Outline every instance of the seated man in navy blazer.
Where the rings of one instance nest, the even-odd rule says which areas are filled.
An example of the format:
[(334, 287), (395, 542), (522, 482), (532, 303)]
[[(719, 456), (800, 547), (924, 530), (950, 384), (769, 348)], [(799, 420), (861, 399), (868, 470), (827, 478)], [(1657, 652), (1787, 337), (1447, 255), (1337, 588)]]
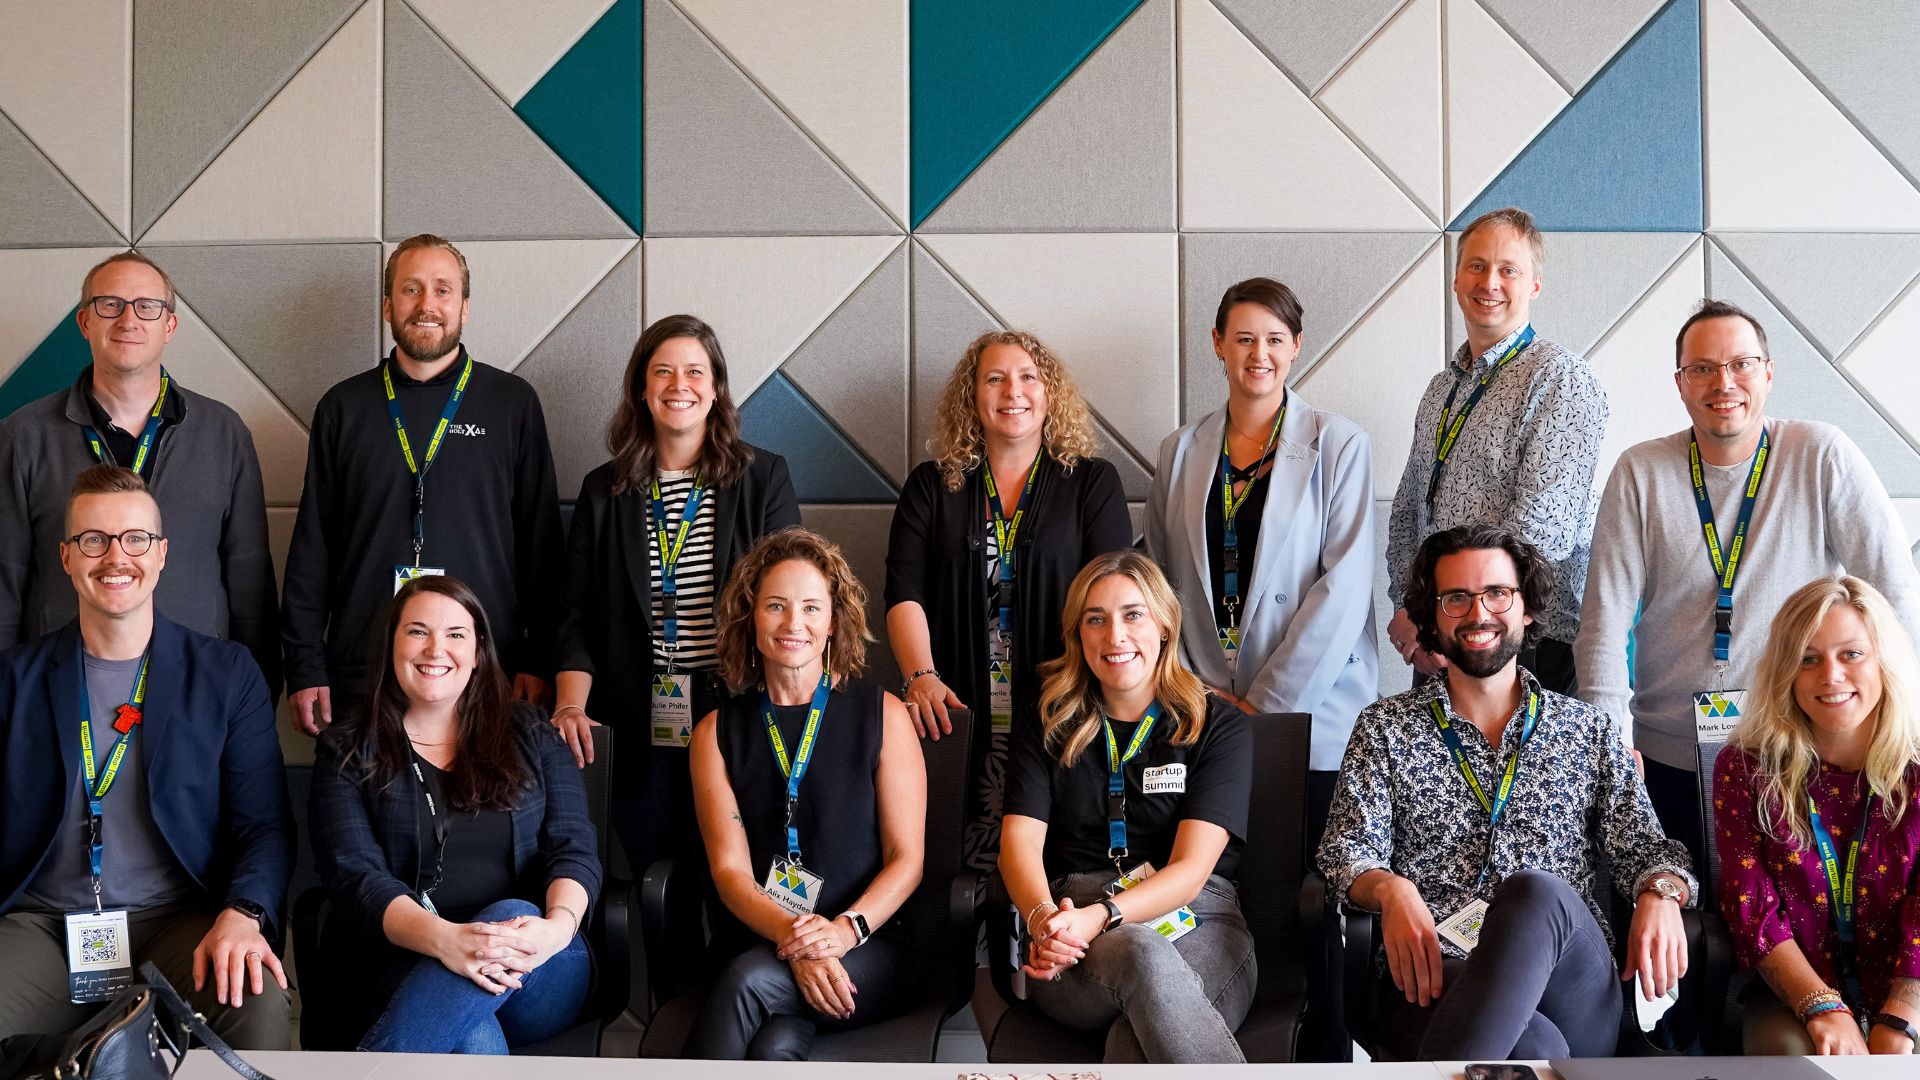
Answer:
[(226, 1039), (242, 1049), (286, 1049), (290, 1007), (285, 974), (268, 941), (284, 904), (292, 864), (293, 829), (272, 705), (264, 679), (246, 648), (180, 627), (155, 610), (152, 596), (168, 553), (158, 506), (137, 473), (102, 464), (80, 473), (74, 484), (59, 554), (78, 596), (78, 619), (51, 634), (0, 653), (0, 982), (0, 1034), (69, 1032), (130, 982), (139, 964), (152, 960)]

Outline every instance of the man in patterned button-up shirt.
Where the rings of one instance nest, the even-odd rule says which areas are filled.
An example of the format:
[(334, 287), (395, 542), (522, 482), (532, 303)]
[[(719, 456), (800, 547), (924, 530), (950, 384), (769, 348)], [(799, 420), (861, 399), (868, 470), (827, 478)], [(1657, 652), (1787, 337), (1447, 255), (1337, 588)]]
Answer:
[[(1575, 681), (1572, 651), (1598, 503), (1593, 474), (1609, 416), (1606, 392), (1583, 357), (1531, 333), (1530, 306), (1541, 290), (1545, 246), (1527, 211), (1509, 208), (1483, 214), (1459, 238), (1453, 291), (1465, 319), (1467, 340), (1431, 381), (1416, 412), (1412, 445), (1389, 520), (1386, 554), (1390, 596), (1399, 607), (1388, 626), (1389, 640), (1422, 674), (1434, 674), (1444, 661), (1419, 645), (1402, 599), (1416, 549), (1429, 534), (1463, 524), (1505, 525), (1533, 545), (1553, 564), (1555, 580), (1547, 603), (1534, 612), (1543, 636), (1521, 656), (1522, 662), (1550, 691), (1572, 693)], [(1455, 435), (1436, 479), (1435, 466), (1443, 415), (1451, 432), (1481, 385), (1485, 391)]]
[(1613, 1051), (1621, 1002), (1596, 857), (1603, 854), (1616, 890), (1638, 899), (1628, 938), (1627, 971), (1649, 996), (1663, 995), (1686, 970), (1680, 905), (1691, 903), (1696, 887), (1683, 846), (1664, 837), (1630, 757), (1607, 716), (1588, 704), (1545, 690), (1516, 660), (1552, 574), (1539, 552), (1503, 528), (1472, 525), (1437, 533), (1424, 543), (1409, 572), (1408, 599), (1421, 644), (1447, 660), (1445, 676), (1363, 710), (1348, 746), (1318, 861), (1335, 899), (1381, 912), (1386, 965), (1399, 994), (1385, 993), (1380, 1027), (1396, 1053), (1417, 1059), (1485, 1059), (1608, 1055)]

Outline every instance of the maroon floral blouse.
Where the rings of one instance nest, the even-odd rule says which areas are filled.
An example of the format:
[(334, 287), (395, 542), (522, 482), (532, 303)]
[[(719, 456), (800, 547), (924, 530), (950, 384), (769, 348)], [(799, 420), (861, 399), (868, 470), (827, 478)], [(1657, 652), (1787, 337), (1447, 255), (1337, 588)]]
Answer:
[[(1829, 909), (1828, 883), (1816, 849), (1797, 845), (1777, 815), (1764, 831), (1757, 816), (1756, 760), (1730, 745), (1715, 760), (1714, 815), (1721, 874), (1719, 901), (1741, 966), (1751, 968), (1782, 942), (1793, 939), (1827, 985), (1838, 987), (1837, 934)], [(1920, 978), (1920, 809), (1913, 801), (1920, 793), (1920, 763), (1907, 770), (1909, 802), (1900, 822), (1889, 826), (1879, 805), (1860, 853), (1856, 874), (1856, 942), (1861, 988), (1870, 1009), (1884, 1002), (1893, 978)], [(1837, 848), (1844, 874), (1846, 848), (1861, 820), (1867, 793), (1862, 775), (1820, 765), (1812, 781), (1813, 800)]]

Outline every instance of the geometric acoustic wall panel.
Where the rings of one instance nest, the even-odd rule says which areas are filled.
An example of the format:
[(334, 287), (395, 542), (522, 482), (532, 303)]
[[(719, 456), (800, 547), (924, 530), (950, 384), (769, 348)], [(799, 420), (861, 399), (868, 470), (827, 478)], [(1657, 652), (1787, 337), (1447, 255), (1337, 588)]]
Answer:
[(1436, 222), (1444, 202), (1440, 0), (1410, 0), (1315, 96), (1315, 100), (1355, 138)]
[(936, 433), (936, 406), (950, 377), (971, 342), (982, 333), (1005, 328), (935, 257), (920, 239), (911, 243), (911, 369), (909, 419), (909, 458), (916, 463), (932, 457), (927, 445)]
[[(55, 249), (0, 249), (0, 286), (7, 299), (0, 307), (0, 381), (4, 381), (61, 324), (69, 320), (78, 301), (83, 278), (90, 267), (119, 249), (107, 247)], [(86, 347), (75, 326), (73, 334), (84, 354)], [(77, 366), (65, 376), (70, 380), (77, 370)], [(12, 410), (0, 407), (0, 416)]]
[(1744, 9), (1807, 74), (1910, 178), (1920, 174), (1920, 66), (1913, 61), (1920, 55), (1920, 11), (1911, 4), (1866, 0), (1825, 0), (1813, 5), (1801, 0), (1744, 0)]
[(378, 240), (380, 25), (376, 4), (361, 8), (285, 85), (142, 237), (142, 244), (277, 240)]
[(1445, 64), (1449, 75), (1446, 98), (1448, 219), (1456, 219), (1570, 100), (1568, 92), (1475, 0), (1445, 0)]
[(4, 62), (0, 62), (0, 108), (123, 237), (129, 233), (130, 91), (131, 30), (127, 0), (64, 0), (58, 4), (36, 0), (0, 1), (0, 41), (8, 42)]
[(1920, 395), (1916, 395), (1916, 343), (1920, 341), (1920, 291), (1910, 289), (1851, 349), (1841, 362), (1842, 370), (1873, 397), (1883, 412), (1895, 421), (1910, 442), (1920, 447)]
[(81, 369), (91, 362), (90, 350), (73, 317), (78, 309), (76, 304), (11, 368), (0, 382), (0, 419), (28, 403), (71, 386)]
[(636, 244), (553, 329), (514, 370), (538, 391), (554, 456), (560, 499), (571, 500), (579, 491), (585, 474), (609, 458), (605, 437), (613, 411), (620, 400), (628, 358), (642, 328), (640, 319), (642, 255)]
[(509, 105), (516, 104), (605, 13), (614, 0), (476, 0), (405, 0)]
[(896, 685), (902, 675), (894, 661), (887, 634), (884, 584), (886, 579), (886, 556), (893, 514), (892, 506), (856, 505), (821, 505), (804, 507), (805, 523), (808, 528), (836, 541), (857, 579), (866, 587), (866, 626), (878, 640), (866, 645), (867, 677), (883, 685)]
[(781, 374), (829, 416), (843, 418), (846, 434), (895, 487), (904, 482), (908, 466), (907, 429), (908, 251), (902, 243), (781, 366)]
[(133, 223), (136, 234), (144, 233), (171, 203), (360, 7), (377, 8), (377, 3), (358, 0), (141, 0), (133, 6)]
[(773, 233), (872, 233), (900, 229), (897, 223), (670, 0), (648, 0), (646, 20), (645, 111), (647, 224), (650, 235)]
[(679, 0), (678, 6), (774, 100), (778, 102), (897, 222), (908, 215), (908, 175), (907, 0), (790, 0), (776, 5), (746, 0)]
[(618, 0), (541, 78), (515, 105), (515, 110), (636, 232), (641, 228), (642, 54), (641, 0)]
[(1173, 0), (1147, 0), (920, 226), (920, 231), (1069, 231), (1170, 230), (1174, 227)]
[(1920, 234), (1885, 233), (1731, 232), (1716, 237), (1719, 248), (1753, 278), (1766, 284), (1767, 289), (1829, 359), (1841, 357), (1868, 326), (1920, 275)]
[(179, 325), (164, 354), (167, 368), (186, 388), (221, 401), (238, 413), (251, 432), (260, 464), (266, 500), (269, 505), (298, 505), (306, 463), (306, 430), (287, 408), (207, 326), (182, 295), (177, 311)]
[(782, 374), (776, 373), (763, 382), (740, 406), (742, 436), (749, 442), (783, 456), (788, 462), (797, 497), (805, 503), (894, 503), (899, 493), (823, 414), (817, 404), (809, 400)]
[(0, 201), (0, 242), (10, 246), (42, 246), (116, 243), (121, 237), (93, 204), (58, 170), (6, 116), (0, 114), (0, 190), (6, 193)]
[(1658, 281), (1642, 283), (1645, 293), (1633, 310), (1618, 322), (1588, 355), (1589, 363), (1608, 394), (1609, 417), (1596, 474), (1596, 484), (1602, 486), (1619, 454), (1639, 442), (1667, 435), (1687, 426), (1688, 418), (1674, 381), (1673, 338), (1678, 326), (1685, 320), (1705, 291), (1705, 244), (1697, 236), (1690, 238), (1684, 253)]
[[(1603, 4), (1583, 0), (1481, 0), (1490, 13), (1572, 93), (1584, 86), (1667, 0), (1607, 0)], [(1682, 0), (1682, 6), (1696, 7), (1697, 0)]]
[(1704, 0), (1706, 99), (1711, 118), (1707, 126), (1707, 193), (1711, 229), (1895, 230), (1920, 228), (1920, 192), (1839, 108), (1730, 0)]
[(1309, 94), (1317, 94), (1332, 76), (1373, 38), (1402, 5), (1402, 0), (1310, 0), (1281, 4), (1268, 0), (1216, 0), (1222, 11)]
[[(1698, 237), (1698, 232), (1547, 232), (1545, 236), (1546, 262), (1541, 278), (1541, 291), (1531, 310), (1531, 321), (1543, 337), (1585, 356), (1655, 286)], [(1464, 325), (1457, 303), (1448, 303), (1449, 355), (1464, 341)], [(1448, 270), (1451, 274), (1458, 244), (1450, 233)], [(1661, 352), (1671, 354), (1671, 343)], [(1678, 325), (1669, 326), (1669, 338)]]

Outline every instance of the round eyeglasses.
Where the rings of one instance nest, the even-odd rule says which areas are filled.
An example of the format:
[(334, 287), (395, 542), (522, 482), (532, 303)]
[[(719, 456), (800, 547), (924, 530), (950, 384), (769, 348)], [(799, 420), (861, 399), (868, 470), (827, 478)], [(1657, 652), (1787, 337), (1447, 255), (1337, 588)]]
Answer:
[(116, 535), (97, 530), (88, 530), (66, 538), (66, 542), (75, 545), (84, 556), (97, 559), (104, 556), (112, 543), (117, 540), (123, 553), (130, 557), (138, 557), (148, 552), (154, 542), (163, 539), (163, 535), (143, 530), (129, 530)]
[(1459, 590), (1442, 593), (1439, 598), (1440, 609), (1450, 617), (1459, 618), (1469, 615), (1477, 598), (1488, 614), (1503, 614), (1511, 609), (1519, 592), (1518, 588), (1507, 586), (1495, 586), (1476, 592)]

